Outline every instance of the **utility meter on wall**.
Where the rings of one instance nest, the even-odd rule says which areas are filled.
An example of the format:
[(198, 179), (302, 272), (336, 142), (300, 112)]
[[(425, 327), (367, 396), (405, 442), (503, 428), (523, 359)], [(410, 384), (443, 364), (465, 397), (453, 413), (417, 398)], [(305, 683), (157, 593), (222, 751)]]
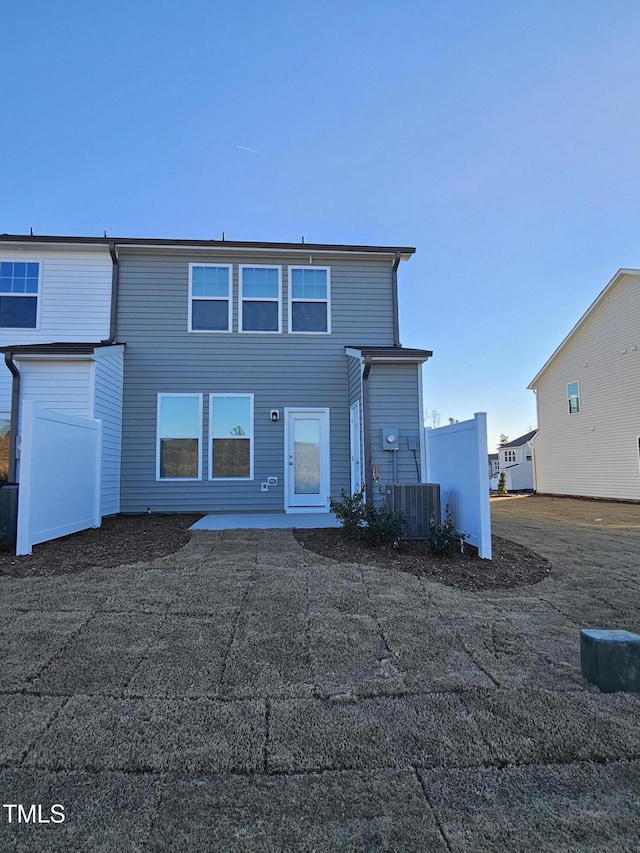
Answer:
[(399, 450), (399, 431), (397, 427), (382, 427), (382, 450), (395, 451)]

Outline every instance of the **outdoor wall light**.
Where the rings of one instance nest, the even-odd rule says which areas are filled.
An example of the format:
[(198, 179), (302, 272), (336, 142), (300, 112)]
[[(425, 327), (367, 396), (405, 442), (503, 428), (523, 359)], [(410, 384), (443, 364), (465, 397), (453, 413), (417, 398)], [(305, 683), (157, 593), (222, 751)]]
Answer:
[(278, 422), (279, 418), (279, 411), (277, 410), (271, 410), (270, 415), (271, 421), (275, 423), (276, 422)]

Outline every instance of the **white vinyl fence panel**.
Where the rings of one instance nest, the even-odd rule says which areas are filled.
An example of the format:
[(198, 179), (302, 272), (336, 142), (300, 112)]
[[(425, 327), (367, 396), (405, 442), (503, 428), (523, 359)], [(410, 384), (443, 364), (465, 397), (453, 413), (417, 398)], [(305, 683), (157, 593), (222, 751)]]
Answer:
[(20, 459), (20, 476), (18, 500), (17, 554), (30, 554), (34, 545), (91, 527), (100, 527), (100, 482), (101, 422), (77, 417), (41, 407), (30, 401), (25, 401), (22, 410), (22, 429)]
[(439, 484), (443, 517), (446, 504), (450, 506), (455, 526), (459, 532), (467, 534), (466, 541), (478, 548), (479, 557), (486, 559), (492, 558), (489, 492), (489, 479), (487, 467), (487, 440), (486, 413), (476, 413), (471, 420), (435, 429), (425, 428), (425, 443), (427, 462), (426, 481)]

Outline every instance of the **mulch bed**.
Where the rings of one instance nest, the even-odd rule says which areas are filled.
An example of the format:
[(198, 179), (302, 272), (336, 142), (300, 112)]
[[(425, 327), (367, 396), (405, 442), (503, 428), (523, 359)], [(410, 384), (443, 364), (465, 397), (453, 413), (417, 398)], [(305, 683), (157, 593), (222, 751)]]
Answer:
[[(345, 539), (340, 529), (294, 530), (295, 539), (306, 549), (341, 562), (366, 564), (407, 572), (465, 590), (477, 590), (507, 588), (536, 583), (549, 575), (552, 567), (548, 561), (524, 547), (497, 537), (492, 537), (493, 559), (489, 561), (479, 559), (474, 548), (467, 546), (463, 552), (441, 560), (428, 556), (423, 542), (402, 541), (397, 548), (371, 548)], [(10, 550), (0, 551), (0, 575), (19, 577), (32, 577), (76, 573), (95, 567), (108, 567), (152, 560), (175, 552), (189, 541), (188, 529), (202, 514), (187, 513), (152, 516), (117, 516), (104, 518), (101, 528), (88, 530), (35, 546), (32, 555), (18, 557)]]
[(189, 541), (188, 528), (200, 518), (202, 514), (187, 513), (152, 516), (116, 516), (104, 518), (100, 528), (91, 529), (34, 546), (32, 554), (18, 557), (15, 552), (7, 549), (0, 551), (0, 575), (19, 577), (56, 575), (83, 571), (92, 567), (114, 567), (118, 565), (152, 560), (175, 552)]
[(294, 533), (296, 540), (304, 547), (316, 553), (344, 562), (373, 565), (382, 568), (408, 572), (427, 579), (469, 591), (508, 588), (537, 583), (550, 575), (551, 565), (546, 559), (518, 544), (496, 537), (492, 537), (492, 561), (478, 558), (476, 549), (466, 545), (464, 553), (457, 552), (443, 559), (427, 555), (424, 542), (410, 541), (401, 541), (396, 548), (369, 548), (360, 543), (351, 541), (344, 537), (342, 530), (330, 529), (296, 529)]

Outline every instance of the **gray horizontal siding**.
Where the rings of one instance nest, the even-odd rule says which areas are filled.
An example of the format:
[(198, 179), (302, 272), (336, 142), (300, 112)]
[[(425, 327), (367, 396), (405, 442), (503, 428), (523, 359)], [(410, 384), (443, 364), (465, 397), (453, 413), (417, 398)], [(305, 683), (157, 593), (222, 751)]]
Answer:
[[(413, 364), (373, 364), (369, 376), (369, 398), (371, 449), (371, 464), (379, 466), (381, 488), (390, 482), (407, 483), (419, 483), (421, 413), (419, 409), (418, 384), (419, 378), (418, 366)], [(382, 450), (381, 431), (382, 427), (396, 427), (399, 431), (399, 451)], [(407, 448), (409, 436), (419, 439), (415, 454)], [(374, 501), (380, 503), (382, 499), (374, 482), (373, 491)], [(397, 476), (394, 475), (394, 456), (395, 461)]]
[[(187, 256), (120, 256), (118, 340), (126, 343), (121, 494), (121, 509), (128, 512), (161, 511), (283, 510), (284, 503), (284, 408), (298, 406), (331, 408), (331, 496), (349, 488), (350, 471), (349, 436), (349, 377), (344, 345), (388, 345), (393, 344), (391, 262), (329, 260), (313, 257), (314, 265), (331, 267), (332, 335), (300, 335), (287, 333), (287, 264), (300, 265), (299, 257), (236, 257), (194, 258)], [(234, 263), (233, 329), (237, 329), (237, 264), (282, 265), (282, 334), (196, 334), (187, 332), (188, 304), (188, 263), (192, 261)], [(203, 393), (203, 479), (199, 482), (156, 482), (156, 415), (157, 393)], [(254, 481), (208, 481), (208, 393), (253, 393), (255, 397), (254, 454)], [(262, 494), (259, 484), (269, 476), (278, 476), (278, 486)], [(268, 414), (275, 408), (281, 411), (281, 420), (273, 425)]]

